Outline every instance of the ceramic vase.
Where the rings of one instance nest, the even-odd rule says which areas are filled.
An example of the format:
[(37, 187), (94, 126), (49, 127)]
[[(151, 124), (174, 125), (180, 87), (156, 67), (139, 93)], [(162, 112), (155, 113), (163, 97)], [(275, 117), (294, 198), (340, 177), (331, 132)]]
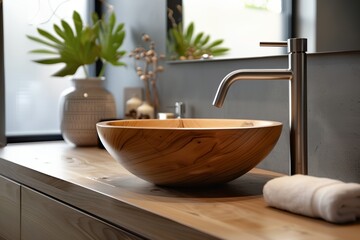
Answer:
[(96, 127), (96, 123), (103, 120), (116, 118), (116, 107), (114, 98), (112, 94), (104, 88), (104, 78), (87, 78), (83, 79), (72, 79), (73, 87), (65, 90), (61, 96), (60, 101), (61, 131), (63, 137), (65, 141), (76, 146), (94, 146), (98, 144), (98, 137)]

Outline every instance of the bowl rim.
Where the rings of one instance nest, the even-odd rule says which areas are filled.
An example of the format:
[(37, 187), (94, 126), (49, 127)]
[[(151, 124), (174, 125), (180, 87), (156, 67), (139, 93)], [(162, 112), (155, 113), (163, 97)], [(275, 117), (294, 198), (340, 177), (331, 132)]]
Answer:
[[(151, 129), (162, 130), (224, 130), (247, 129), (265, 128), (270, 127), (281, 126), (284, 124), (278, 121), (251, 119), (232, 119), (210, 118), (180, 118), (176, 119), (124, 119), (104, 121), (99, 122), (95, 125), (99, 128), (104, 128), (127, 129), (140, 129), (147, 130)], [(228, 121), (251, 122), (255, 122), (260, 124), (254, 126), (224, 127), (183, 127), (158, 127), (136, 126), (125, 126), (111, 125), (111, 123), (118, 122), (132, 122), (149, 121), (147, 122), (156, 121), (183, 121), (187, 121), (191, 120), (202, 121)]]

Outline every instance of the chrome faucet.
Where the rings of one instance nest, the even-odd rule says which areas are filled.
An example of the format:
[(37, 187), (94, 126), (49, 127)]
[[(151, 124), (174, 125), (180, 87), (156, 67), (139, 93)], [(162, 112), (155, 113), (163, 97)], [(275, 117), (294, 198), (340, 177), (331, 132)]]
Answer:
[(285, 42), (264, 42), (260, 43), (260, 46), (288, 47), (288, 53), (289, 69), (257, 69), (249, 70), (245, 69), (236, 70), (230, 73), (223, 79), (218, 88), (213, 104), (214, 106), (218, 107), (222, 106), (229, 88), (235, 82), (239, 80), (290, 80), (290, 124), (290, 175), (297, 174), (307, 174), (307, 91), (306, 83), (307, 79), (307, 59), (306, 55), (307, 47), (307, 39), (299, 38), (292, 38)]
[(181, 102), (175, 102), (175, 117), (178, 118), (184, 118), (185, 114), (185, 103)]

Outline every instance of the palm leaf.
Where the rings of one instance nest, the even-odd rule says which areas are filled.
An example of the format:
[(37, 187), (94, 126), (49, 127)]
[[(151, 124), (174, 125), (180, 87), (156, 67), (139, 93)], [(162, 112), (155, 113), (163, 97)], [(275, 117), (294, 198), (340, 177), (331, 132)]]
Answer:
[(195, 39), (193, 43), (195, 46), (198, 45), (204, 34), (202, 31), (201, 33), (197, 34), (197, 37), (196, 35)]
[(213, 56), (217, 56), (225, 54), (231, 49), (228, 48), (216, 48), (211, 50)]
[(123, 55), (123, 53), (119, 54), (118, 49), (122, 44), (125, 37), (124, 24), (119, 24), (115, 29), (116, 18), (113, 12), (109, 17), (108, 24), (103, 20), (100, 21), (99, 39), (100, 41), (101, 50), (100, 55), (103, 60), (117, 66), (125, 64), (121, 62), (118, 61)]
[(68, 40), (73, 39), (74, 39), (75, 36), (73, 31), (70, 26), (66, 21), (62, 20), (61, 22), (62, 28), (63, 26), (64, 31), (63, 31)]
[(58, 44), (62, 44), (62, 42), (50, 33), (42, 29), (38, 28), (37, 30), (40, 35)]
[(54, 58), (50, 59), (46, 59), (34, 60), (34, 62), (44, 64), (53, 64), (62, 63), (63, 61), (63, 59), (61, 58)]
[(224, 40), (221, 39), (217, 40), (213, 42), (208, 46), (206, 47), (210, 49), (223, 43), (223, 41)]
[(30, 53), (34, 53), (45, 54), (58, 54), (58, 52), (45, 49), (38, 49), (34, 50), (31, 50)]
[(210, 39), (210, 35), (208, 35), (200, 42), (200, 46), (204, 46), (205, 45), (209, 42)]
[(54, 74), (54, 76), (64, 76), (74, 74), (79, 67), (93, 63), (100, 59), (117, 66), (121, 66), (125, 64), (118, 60), (126, 53), (123, 51), (119, 51), (119, 49), (123, 43), (125, 36), (124, 25), (120, 24), (116, 26), (116, 18), (114, 13), (110, 15), (107, 24), (104, 19), (99, 20), (98, 14), (93, 14), (92, 17), (93, 22), (92, 26), (84, 26), (83, 22), (79, 13), (74, 10), (72, 18), (75, 29), (73, 30), (68, 22), (62, 20), (60, 25), (55, 24), (53, 26), (56, 36), (42, 29), (38, 29), (38, 33), (41, 37), (31, 36), (26, 36), (31, 40), (51, 48), (51, 50), (45, 49), (36, 49), (31, 51), (31, 53), (42, 54), (50, 54), (55, 55), (55, 57), (46, 59), (34, 60), (35, 62), (43, 64), (48, 64), (65, 63), (64, 67)]
[(194, 32), (194, 24), (195, 23), (191, 22), (188, 27), (186, 31), (185, 36), (186, 41), (190, 43)]
[(54, 24), (53, 29), (54, 27), (55, 32), (63, 39), (65, 39), (65, 37), (66, 37), (64, 33), (58, 25)]
[(27, 36), (28, 38), (39, 43), (46, 45), (53, 48), (58, 48), (58, 45), (55, 45), (39, 38), (37, 37), (32, 36), (28, 35)]
[(65, 67), (64, 67), (54, 74), (52, 75), (54, 76), (61, 77), (69, 75), (71, 75), (75, 74), (77, 70), (81, 65), (72, 64), (70, 65), (65, 65)]
[(73, 15), (73, 19), (74, 23), (77, 36), (80, 36), (82, 34), (83, 24), (80, 14), (76, 11), (74, 11)]

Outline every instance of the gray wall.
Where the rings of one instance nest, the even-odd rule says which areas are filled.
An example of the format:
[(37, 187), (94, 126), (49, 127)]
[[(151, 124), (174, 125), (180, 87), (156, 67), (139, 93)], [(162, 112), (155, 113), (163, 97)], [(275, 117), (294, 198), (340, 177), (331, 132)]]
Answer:
[[(241, 68), (282, 68), (287, 67), (287, 56), (272, 57), (200, 62), (165, 63), (165, 73), (160, 76), (159, 87), (162, 111), (169, 111), (168, 106), (179, 100), (186, 103), (188, 117), (215, 118), (241, 118), (274, 120), (283, 122), (284, 129), (278, 144), (269, 156), (258, 167), (284, 173), (288, 173), (289, 133), (289, 118), (288, 81), (244, 81), (233, 85), (229, 92), (223, 108), (217, 109), (211, 105), (217, 87), (222, 78), (231, 71)], [(332, 54), (312, 54), (308, 56), (308, 95), (309, 175), (337, 178), (346, 181), (360, 182), (360, 52), (346, 53)], [(131, 50), (140, 43), (141, 34), (145, 32), (151, 35), (157, 44), (159, 52), (165, 52), (165, 32), (166, 6), (163, 0), (138, 0), (134, 1), (118, 1), (116, 7), (120, 20), (125, 22), (128, 35), (124, 46), (127, 50)], [(119, 118), (123, 116), (123, 88), (131, 86), (143, 86), (135, 73), (131, 59), (125, 58), (128, 63), (128, 68), (109, 68), (107, 72), (108, 87), (117, 98)]]
[(308, 94), (309, 148), (310, 172), (317, 175), (335, 177), (351, 181), (360, 182), (360, 52), (352, 53), (322, 54), (309, 57), (308, 68)]
[[(308, 56), (308, 112), (309, 154), (309, 174), (319, 176), (325, 176), (360, 182), (360, 52), (352, 53), (322, 54), (313, 54)], [(184, 100), (190, 110), (189, 117), (236, 118), (265, 119), (284, 122), (284, 129), (280, 140), (276, 147), (269, 157), (261, 163), (258, 167), (286, 173), (288, 169), (289, 133), (289, 116), (288, 83), (284, 81), (245, 81), (234, 84), (229, 92), (223, 108), (217, 109), (211, 105), (216, 89), (220, 81), (228, 72), (240, 68), (276, 68), (287, 67), (287, 57), (271, 57), (267, 58), (246, 59), (226, 61), (170, 64), (167, 68), (160, 90), (162, 103), (171, 103), (177, 100)]]
[(308, 52), (314, 52), (341, 51), (356, 50), (360, 50), (360, 33), (358, 24), (360, 20), (360, 0), (295, 0), (295, 11), (297, 23), (301, 24), (296, 24), (295, 33), (296, 36), (308, 38)]
[[(165, 53), (165, 47), (166, 11), (166, 0), (134, 0), (130, 1), (124, 0), (109, 0), (108, 3), (114, 5), (118, 22), (124, 22), (125, 24), (126, 37), (122, 48), (128, 52), (128, 53), (136, 47), (143, 44), (141, 37), (143, 33), (151, 34), (150, 35), (157, 45), (160, 53)], [(113, 67), (109, 66), (106, 73), (108, 88), (114, 95), (117, 103), (118, 113), (119, 117), (123, 117), (124, 111), (124, 88), (129, 87), (143, 87), (143, 83), (139, 79), (134, 69), (133, 59), (125, 56), (123, 60), (127, 63), (127, 67)]]
[(347, 50), (360, 49), (360, 33), (359, 29), (360, 15), (359, 13), (360, 9), (360, 1), (356, 0), (317, 0), (317, 25), (316, 29), (317, 35), (317, 52), (332, 51), (333, 49), (340, 50)]

